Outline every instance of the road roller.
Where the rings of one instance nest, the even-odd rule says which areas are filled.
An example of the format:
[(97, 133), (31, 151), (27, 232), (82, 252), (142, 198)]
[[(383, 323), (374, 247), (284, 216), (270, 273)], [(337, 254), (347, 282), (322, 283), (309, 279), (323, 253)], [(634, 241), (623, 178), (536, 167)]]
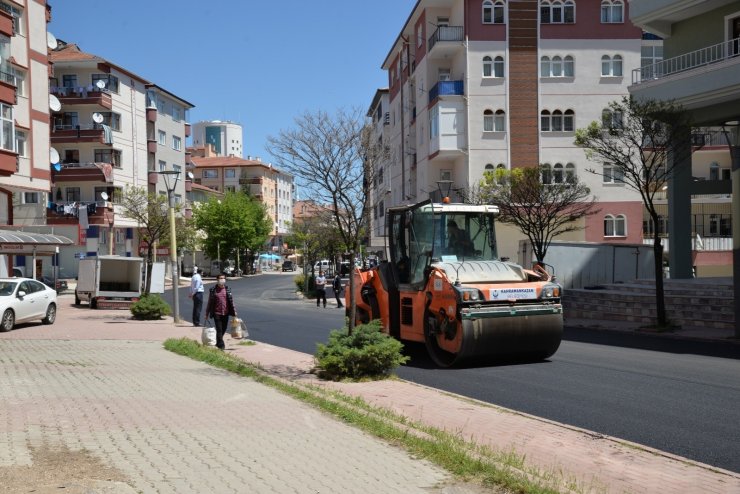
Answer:
[(541, 360), (552, 356), (560, 345), (563, 329), (562, 288), (545, 268), (536, 263), (530, 270), (498, 257), (495, 232), (496, 206), (424, 201), (418, 204), (388, 208), (386, 220), (388, 259), (369, 269), (354, 269), (351, 280), (356, 296), (356, 324), (380, 319), (384, 332), (402, 341), (423, 342), (431, 358), (438, 366), (448, 367), (513, 359)]

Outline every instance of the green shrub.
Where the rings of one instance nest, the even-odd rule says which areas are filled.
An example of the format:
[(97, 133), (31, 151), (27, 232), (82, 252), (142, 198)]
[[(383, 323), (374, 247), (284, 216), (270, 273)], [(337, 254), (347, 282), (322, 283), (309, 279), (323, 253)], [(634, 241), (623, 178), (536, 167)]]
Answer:
[(170, 306), (157, 294), (147, 294), (149, 295), (144, 295), (136, 302), (131, 305), (130, 310), (135, 319), (144, 320), (157, 320), (171, 313)]
[(303, 274), (298, 275), (294, 276), (294, 282), (299, 292), (303, 292), (304, 291), (305, 283), (305, 278)]
[(355, 326), (352, 335), (347, 335), (347, 329), (331, 331), (327, 345), (317, 344), (316, 359), (320, 377), (336, 380), (347, 378), (378, 378), (387, 376), (392, 370), (408, 361), (408, 357), (402, 355), (403, 345), (397, 340), (381, 332), (381, 321), (375, 320), (367, 324)]

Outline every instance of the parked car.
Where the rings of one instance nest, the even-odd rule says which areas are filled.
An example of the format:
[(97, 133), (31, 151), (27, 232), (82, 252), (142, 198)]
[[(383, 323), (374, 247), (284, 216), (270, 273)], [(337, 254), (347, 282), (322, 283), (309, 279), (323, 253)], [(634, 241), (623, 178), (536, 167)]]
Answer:
[(282, 272), (291, 271), (295, 271), (296, 267), (294, 262), (290, 260), (287, 260), (282, 263)]
[(68, 289), (68, 285), (66, 280), (57, 279), (55, 285), (54, 279), (46, 276), (43, 276), (38, 280), (43, 282), (46, 285), (50, 287), (55, 289), (58, 294)]
[(40, 320), (45, 324), (53, 324), (56, 318), (57, 302), (57, 294), (55, 290), (36, 280), (25, 278), (0, 278), (0, 331), (4, 332), (12, 330), (16, 324), (34, 320)]

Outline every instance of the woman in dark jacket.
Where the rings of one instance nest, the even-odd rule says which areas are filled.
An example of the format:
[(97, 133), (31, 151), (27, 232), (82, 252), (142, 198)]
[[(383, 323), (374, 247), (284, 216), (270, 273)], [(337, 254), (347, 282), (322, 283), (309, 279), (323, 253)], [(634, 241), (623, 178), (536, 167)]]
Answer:
[(225, 344), (223, 339), (224, 335), (228, 328), (229, 316), (237, 317), (233, 301), (231, 290), (226, 284), (226, 280), (225, 275), (221, 274), (217, 277), (217, 285), (210, 289), (208, 301), (206, 309), (206, 318), (213, 317), (217, 334), (217, 347), (223, 351), (225, 348)]

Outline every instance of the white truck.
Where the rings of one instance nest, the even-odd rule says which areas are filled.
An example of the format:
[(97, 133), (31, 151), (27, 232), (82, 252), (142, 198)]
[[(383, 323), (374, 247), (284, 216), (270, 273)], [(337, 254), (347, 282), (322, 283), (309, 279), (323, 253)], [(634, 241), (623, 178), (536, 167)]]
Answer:
[(83, 259), (79, 261), (79, 267), (77, 285), (75, 292), (75, 302), (78, 306), (82, 301), (88, 302), (92, 309), (101, 308), (113, 308), (128, 309), (132, 303), (138, 300), (142, 292), (144, 259), (140, 257), (125, 257), (110, 255), (103, 255), (95, 258)]

